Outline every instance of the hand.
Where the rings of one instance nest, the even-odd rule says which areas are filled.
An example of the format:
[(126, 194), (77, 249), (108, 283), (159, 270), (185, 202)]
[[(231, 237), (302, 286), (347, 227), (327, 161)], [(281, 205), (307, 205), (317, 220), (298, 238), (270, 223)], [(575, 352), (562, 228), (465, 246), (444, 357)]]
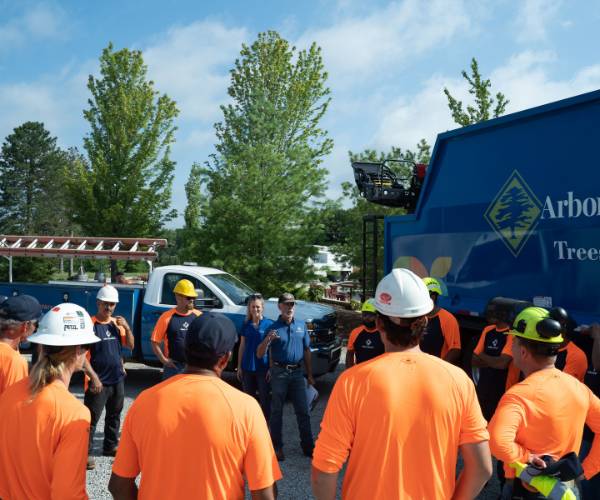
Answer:
[(307, 381), (309, 385), (314, 386), (315, 382), (313, 376), (311, 375), (307, 375)]
[(266, 338), (269, 344), (274, 341), (279, 339), (280, 338), (276, 330), (270, 330)]
[(242, 379), (242, 371), (241, 367), (238, 367), (236, 372), (236, 376), (239, 382), (240, 381), (241, 383)]
[(89, 389), (92, 394), (99, 394), (102, 390), (103, 389), (103, 385), (100, 380), (97, 376), (91, 378), (90, 383)]
[(545, 469), (547, 466), (546, 462), (541, 458), (541, 455), (534, 454), (530, 453), (529, 460), (528, 462), (535, 467), (539, 469)]
[(167, 358), (165, 362), (163, 364), (164, 367), (175, 368), (176, 368), (175, 362), (172, 359), (168, 358)]
[(127, 322), (123, 316), (116, 316), (115, 319), (116, 325), (125, 328), (127, 331), (129, 328), (129, 326)]

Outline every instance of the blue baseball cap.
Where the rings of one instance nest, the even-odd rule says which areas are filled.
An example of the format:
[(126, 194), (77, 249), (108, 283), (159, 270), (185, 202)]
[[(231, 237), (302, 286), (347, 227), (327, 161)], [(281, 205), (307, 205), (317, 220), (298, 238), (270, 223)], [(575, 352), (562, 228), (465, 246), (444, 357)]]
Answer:
[(0, 319), (4, 319), (24, 322), (25, 321), (39, 320), (42, 314), (42, 310), (40, 304), (37, 299), (29, 295), (16, 295), (8, 298), (0, 303)]
[(238, 339), (236, 327), (232, 321), (223, 314), (211, 312), (206, 312), (195, 318), (190, 325), (185, 338), (185, 349), (192, 353), (207, 352), (211, 352), (219, 355), (223, 355), (233, 350), (234, 346)]

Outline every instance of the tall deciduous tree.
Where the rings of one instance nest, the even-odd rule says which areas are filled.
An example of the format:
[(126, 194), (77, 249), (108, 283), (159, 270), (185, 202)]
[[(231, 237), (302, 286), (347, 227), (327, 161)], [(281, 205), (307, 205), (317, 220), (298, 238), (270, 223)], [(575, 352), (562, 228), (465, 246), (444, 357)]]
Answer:
[(215, 154), (207, 165), (206, 180), (208, 200), (203, 237), (198, 252), (215, 264), (239, 275), (251, 285), (265, 293), (275, 293), (305, 280), (308, 275), (307, 257), (313, 253), (311, 244), (318, 229), (316, 220), (310, 216), (311, 205), (324, 194), (326, 170), (321, 166), (323, 159), (332, 149), (333, 142), (319, 124), (328, 107), (330, 100), (320, 48), (314, 44), (307, 50), (298, 51), (275, 32), (260, 33), (251, 47), (244, 45), (231, 73), (231, 82), (228, 91), (233, 103), (222, 107), (223, 121), (215, 125), (218, 141)]
[(483, 79), (479, 71), (478, 64), (475, 58), (472, 58), (471, 65), (471, 76), (464, 69), (461, 73), (463, 77), (469, 84), (469, 92), (474, 98), (474, 105), (467, 105), (466, 112), (463, 107), (463, 103), (452, 96), (446, 87), (443, 92), (447, 98), (452, 117), (457, 124), (461, 126), (466, 126), (503, 115), (509, 102), (501, 92), (497, 92), (494, 99), (491, 92), (491, 81), (488, 79)]
[(70, 186), (74, 219), (87, 234), (130, 237), (152, 236), (157, 234), (165, 222), (177, 215), (170, 208), (171, 189), (175, 164), (170, 158), (170, 148), (174, 140), (174, 120), (178, 113), (175, 102), (166, 95), (155, 90), (153, 82), (149, 80), (141, 52), (124, 49), (115, 52), (110, 44), (100, 56), (100, 78), (90, 75), (87, 86), (91, 94), (84, 116), (89, 123), (91, 130), (84, 140), (88, 161), (79, 163)]

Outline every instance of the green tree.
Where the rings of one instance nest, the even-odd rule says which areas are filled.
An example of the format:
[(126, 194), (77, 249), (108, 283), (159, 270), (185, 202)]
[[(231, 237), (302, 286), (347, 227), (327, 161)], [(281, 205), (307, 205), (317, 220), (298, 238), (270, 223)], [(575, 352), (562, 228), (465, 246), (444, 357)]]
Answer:
[(56, 144), (56, 140), (40, 122), (26, 122), (15, 129), (4, 141), (0, 156), (0, 232), (26, 235), (39, 234), (43, 235), (62, 233), (71, 227), (67, 216), (65, 191), (62, 187), (72, 161), (71, 155), (59, 149)]
[(170, 158), (170, 148), (174, 140), (174, 120), (178, 113), (175, 102), (166, 95), (155, 90), (153, 82), (147, 79), (147, 70), (141, 52), (124, 49), (115, 52), (111, 43), (102, 53), (100, 60), (100, 78), (89, 75), (88, 88), (91, 94), (84, 116), (92, 129), (83, 140), (88, 162), (80, 161), (69, 184), (72, 203), (73, 217), (86, 234), (131, 237), (155, 236), (166, 222), (176, 216), (176, 212), (170, 209), (171, 189), (175, 164)]
[(478, 64), (475, 58), (471, 59), (471, 73), (470, 77), (464, 69), (461, 73), (469, 85), (469, 92), (474, 98), (474, 105), (467, 105), (466, 112), (463, 108), (463, 103), (452, 96), (447, 88), (444, 88), (444, 94), (446, 95), (453, 120), (460, 126), (466, 126), (503, 115), (509, 102), (501, 92), (497, 92), (494, 99), (491, 92), (491, 83), (489, 79), (483, 79), (479, 71)]
[(244, 45), (231, 73), (231, 81), (228, 91), (233, 103), (222, 107), (223, 120), (215, 125), (218, 141), (215, 154), (208, 163), (204, 174), (208, 199), (202, 236), (197, 252), (204, 260), (239, 275), (248, 284), (265, 293), (273, 294), (305, 280), (310, 276), (306, 258), (313, 253), (311, 245), (318, 228), (317, 222), (310, 216), (311, 206), (324, 194), (326, 171), (321, 165), (325, 156), (331, 151), (333, 142), (319, 124), (328, 107), (330, 100), (320, 48), (314, 44), (307, 50), (298, 51), (274, 31), (261, 33), (251, 46)]

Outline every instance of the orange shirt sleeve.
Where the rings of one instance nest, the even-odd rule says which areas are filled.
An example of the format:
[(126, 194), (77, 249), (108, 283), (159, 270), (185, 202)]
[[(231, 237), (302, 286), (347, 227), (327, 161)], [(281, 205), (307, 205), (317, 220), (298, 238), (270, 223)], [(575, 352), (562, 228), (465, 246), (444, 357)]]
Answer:
[(358, 335), (362, 329), (362, 326), (355, 327), (350, 333), (348, 342), (347, 346), (347, 350), (349, 350), (353, 351), (354, 349), (354, 342), (355, 342)]
[(164, 341), (169, 322), (174, 312), (174, 309), (167, 311), (160, 316), (152, 332), (151, 337), (151, 341), (158, 343), (160, 343)]
[(444, 336), (444, 344), (441, 353), (442, 360), (451, 349), (461, 349), (460, 331), (458, 322), (454, 316), (449, 312), (441, 308), (439, 315), (440, 322), (443, 336)]
[(507, 339), (506, 343), (501, 353), (510, 356), (512, 359), (512, 348), (514, 336), (512, 335), (506, 335)]
[(483, 351), (485, 339), (487, 332), (494, 328), (494, 325), (489, 325), (485, 327), (484, 328), (480, 336), (477, 344), (473, 352), (475, 354), (481, 354)]
[(316, 469), (326, 473), (334, 473), (339, 471), (347, 460), (354, 438), (354, 430), (353, 413), (350, 408), (347, 392), (347, 378), (345, 373), (340, 376), (335, 384), (328, 402), (321, 426), (321, 431), (315, 445), (312, 464)]
[(518, 461), (525, 463), (529, 460), (529, 450), (517, 443), (516, 438), (519, 429), (523, 424), (526, 417), (526, 413), (517, 396), (510, 393), (506, 393), (501, 399), (495, 413), (491, 420), (489, 425), (490, 437), (490, 448), (494, 456), (498, 459), (508, 464)]
[(459, 445), (472, 443), (476, 443), (489, 440), (489, 434), (487, 428), (487, 423), (482, 414), (474, 386), (471, 380), (466, 380), (465, 385), (465, 405), (462, 417), (459, 441)]
[(244, 461), (244, 471), (248, 484), (248, 488), (252, 491), (263, 489), (269, 487), (282, 478), (282, 474), (279, 467), (277, 459), (274, 452), (272, 443), (267, 425), (261, 409), (257, 403), (250, 407), (248, 418), (249, 438)]
[(595, 434), (591, 450), (583, 462), (584, 475), (588, 480), (600, 472), (600, 399), (593, 394), (591, 390), (586, 387), (589, 395), (590, 401), (586, 423)]
[(90, 414), (88, 408), (82, 407), (77, 417), (63, 428), (52, 462), (53, 466), (51, 488), (51, 498), (70, 499), (87, 499), (86, 486), (86, 464), (88, 452), (88, 442), (90, 422)]
[(133, 478), (137, 477), (141, 470), (137, 447), (134, 441), (131, 430), (132, 422), (135, 417), (135, 402), (127, 414), (125, 419), (117, 452), (113, 466), (112, 472), (117, 475), (124, 478)]
[(568, 344), (567, 351), (567, 360), (563, 372), (573, 376), (583, 383), (588, 366), (586, 354), (578, 347), (571, 342)]

